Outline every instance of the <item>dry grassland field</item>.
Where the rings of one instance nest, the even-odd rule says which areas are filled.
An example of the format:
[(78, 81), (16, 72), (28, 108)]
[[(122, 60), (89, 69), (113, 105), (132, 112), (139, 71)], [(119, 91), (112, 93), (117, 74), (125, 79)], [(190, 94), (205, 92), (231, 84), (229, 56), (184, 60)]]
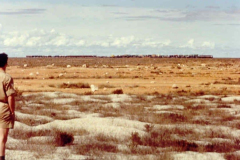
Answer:
[(67, 160), (98, 159), (109, 160), (225, 160), (240, 160), (240, 59), (219, 59), (211, 58), (207, 59), (163, 58), (98, 58), (10, 58), (7, 71), (14, 79), (17, 92), (16, 103), (16, 118), (15, 129), (11, 130), (7, 145), (6, 157), (11, 160), (30, 159), (48, 160), (46, 159)]

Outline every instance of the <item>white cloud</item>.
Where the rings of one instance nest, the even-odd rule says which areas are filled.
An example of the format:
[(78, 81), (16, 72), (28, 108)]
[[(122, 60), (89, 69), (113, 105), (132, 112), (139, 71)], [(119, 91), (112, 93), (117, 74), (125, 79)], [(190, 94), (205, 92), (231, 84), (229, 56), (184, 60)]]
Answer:
[(135, 37), (134, 36), (130, 36), (128, 37), (124, 37), (116, 38), (111, 44), (111, 46), (120, 47), (126, 47), (135, 41)]
[(60, 35), (56, 37), (50, 41), (49, 42), (48, 44), (51, 45), (57, 46), (61, 46), (72, 45), (70, 44), (69, 43), (69, 39), (64, 35)]
[(25, 47), (27, 48), (42, 47), (88, 47), (95, 46), (107, 48), (112, 47), (120, 48), (135, 47), (139, 48), (144, 47), (156, 48), (157, 47), (169, 46), (171, 44), (171, 40), (160, 41), (155, 39), (147, 39), (137, 38), (134, 36), (116, 37), (112, 36), (102, 37), (95, 36), (97, 37), (92, 37), (92, 39), (84, 38), (79, 39), (75, 37), (68, 36), (64, 34), (56, 32), (54, 29), (50, 30), (50, 31), (34, 29), (34, 30), (27, 31), (23, 32), (15, 32), (5, 33), (2, 37), (3, 45), (6, 47)]
[(191, 48), (193, 48), (194, 40), (195, 39), (192, 39), (188, 41), (188, 46)]
[(100, 45), (100, 46), (105, 47), (109, 47), (111, 45), (107, 42), (102, 42)]
[[(32, 47), (33, 46), (37, 46), (39, 41), (40, 41), (41, 37), (33, 37), (29, 38), (30, 39), (26, 42), (26, 46)], [(9, 44), (5, 43), (3, 44), (7, 45)], [(39, 43), (39, 45), (40, 45), (40, 44)]]
[(195, 43), (195, 40), (194, 39), (190, 39), (187, 43), (187, 44), (180, 46), (180, 48), (184, 48), (195, 49), (213, 49), (215, 48), (215, 44), (214, 42), (206, 41), (205, 41), (201, 43), (199, 42), (200, 43)]
[(80, 40), (76, 42), (75, 45), (78, 46), (85, 46), (86, 44), (87, 43), (83, 40)]
[(30, 36), (25, 34), (23, 35), (12, 37), (8, 37), (5, 39), (4, 40), (3, 44), (6, 46), (22, 46), (26, 44), (27, 40), (29, 37)]
[(3, 40), (3, 44), (6, 46), (11, 46), (11, 47), (15, 46), (28, 47), (52, 46), (60, 46), (69, 45), (69, 39), (67, 35), (57, 33), (53, 30), (49, 31), (35, 29), (27, 32), (14, 32), (6, 33), (2, 36)]
[(171, 40), (161, 41), (147, 40), (143, 41), (141, 44), (141, 46), (146, 47), (158, 48), (166, 46), (169, 46), (171, 44)]
[(172, 43), (171, 40), (167, 40), (161, 44), (163, 44), (163, 46), (168, 46)]
[[(77, 55), (81, 54), (96, 55), (107, 55), (116, 54), (114, 55), (123, 54), (163, 54), (168, 55), (172, 53), (185, 54), (189, 53), (200, 54), (212, 54), (212, 52), (218, 50), (215, 47), (215, 42), (211, 41), (205, 41), (196, 37), (190, 39), (183, 45), (179, 45), (180, 41), (175, 39), (172, 41), (169, 39), (145, 38), (134, 36), (126, 36), (118, 37), (113, 35), (109, 36), (82, 37), (80, 38), (66, 35), (57, 31), (53, 29), (47, 30), (34, 29), (29, 31), (21, 32), (11, 32), (9, 33), (3, 32), (0, 38), (0, 47), (3, 52), (10, 53), (15, 56), (19, 56), (30, 55), (34, 54), (37, 55)], [(220, 53), (226, 51), (221, 51)]]
[(214, 49), (215, 47), (215, 43), (214, 42), (210, 42), (206, 41), (202, 43), (202, 47), (207, 48)]
[(190, 39), (187, 43), (187, 44), (180, 46), (180, 48), (189, 48), (194, 49), (195, 48), (194, 45), (194, 39)]

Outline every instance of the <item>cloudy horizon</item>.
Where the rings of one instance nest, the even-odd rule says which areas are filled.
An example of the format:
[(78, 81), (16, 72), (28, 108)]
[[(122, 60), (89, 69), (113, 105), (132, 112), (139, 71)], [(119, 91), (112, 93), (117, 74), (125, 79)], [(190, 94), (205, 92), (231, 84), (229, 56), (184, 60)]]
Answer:
[(120, 1), (106, 0), (90, 0), (86, 2), (79, 0), (49, 0), (36, 0), (33, 2), (29, 0), (18, 1), (14, 0), (10, 1), (0, 0), (0, 42), (1, 52), (6, 52), (11, 57), (24, 57), (28, 55), (90, 55), (105, 56), (131, 54), (133, 55), (156, 54), (162, 55), (179, 54), (195, 54), (212, 55), (215, 57), (240, 58), (240, 43), (239, 39), (240, 27), (240, 3), (236, 0), (204, 0), (200, 1), (184, 0), (175, 1), (173, 0), (124, 0)]

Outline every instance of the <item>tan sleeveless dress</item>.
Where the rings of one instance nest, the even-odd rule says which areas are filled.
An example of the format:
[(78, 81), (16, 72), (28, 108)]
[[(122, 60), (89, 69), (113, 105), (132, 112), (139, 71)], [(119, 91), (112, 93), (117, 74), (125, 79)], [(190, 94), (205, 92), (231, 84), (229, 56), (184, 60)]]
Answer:
[(11, 128), (11, 130), (14, 126), (14, 116), (11, 114), (10, 109), (8, 103), (8, 96), (15, 94), (14, 85), (13, 80), (10, 75), (6, 74), (5, 72), (0, 70), (0, 80), (2, 84), (0, 86), (0, 128)]

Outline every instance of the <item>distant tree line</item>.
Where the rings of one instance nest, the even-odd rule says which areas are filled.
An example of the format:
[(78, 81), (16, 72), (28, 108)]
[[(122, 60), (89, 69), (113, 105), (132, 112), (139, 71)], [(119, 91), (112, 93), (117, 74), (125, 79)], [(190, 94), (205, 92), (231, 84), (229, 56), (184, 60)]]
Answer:
[(153, 58), (213, 58), (213, 56), (211, 55), (200, 55), (196, 54), (188, 55), (157, 55), (153, 54), (155, 55), (120, 55), (104, 56), (88, 55), (68, 55), (64, 56), (60, 55), (51, 56), (51, 55), (46, 56), (42, 55), (31, 55), (25, 56), (28, 58), (92, 58), (96, 57), (101, 58), (142, 58), (146, 57)]

